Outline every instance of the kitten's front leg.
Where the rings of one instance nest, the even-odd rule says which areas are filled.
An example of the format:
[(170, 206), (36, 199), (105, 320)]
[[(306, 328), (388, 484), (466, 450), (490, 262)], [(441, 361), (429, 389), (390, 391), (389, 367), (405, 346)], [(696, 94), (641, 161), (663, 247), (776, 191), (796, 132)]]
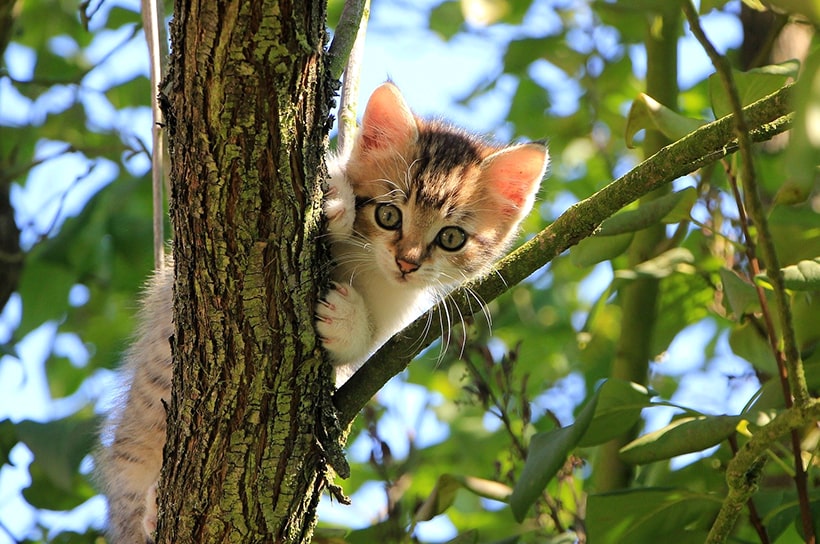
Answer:
[(348, 374), (358, 366), (368, 354), (372, 344), (373, 332), (369, 314), (361, 295), (351, 285), (333, 282), (331, 289), (318, 304), (316, 314), (317, 318), (316, 326), (324, 348), (328, 351), (333, 365), (337, 367), (352, 366)]
[(146, 493), (145, 502), (145, 508), (142, 520), (142, 526), (145, 533), (147, 542), (153, 542), (153, 537), (157, 527), (157, 517), (158, 513), (157, 504), (157, 488), (158, 482), (154, 482)]
[(334, 239), (346, 238), (352, 234), (356, 214), (355, 203), (355, 194), (342, 169), (329, 163), (330, 176), (328, 180), (328, 188), (325, 194), (323, 209), (328, 221), (328, 231)]

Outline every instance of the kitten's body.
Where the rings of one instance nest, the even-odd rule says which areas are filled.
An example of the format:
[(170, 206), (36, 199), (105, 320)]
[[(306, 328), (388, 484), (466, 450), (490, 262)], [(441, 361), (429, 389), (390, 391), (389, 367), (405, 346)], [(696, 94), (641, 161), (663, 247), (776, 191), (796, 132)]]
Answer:
[[(318, 306), (316, 328), (336, 370), (337, 382), (345, 381), (372, 352), (458, 284), (488, 269), (510, 244), (521, 220), (531, 207), (547, 162), (546, 148), (535, 143), (498, 149), (449, 126), (414, 118), (395, 86), (385, 83), (374, 92), (365, 111), (362, 128), (350, 157), (329, 160), (330, 179), (325, 208), (335, 265), (332, 273), (333, 287)], [(170, 400), (173, 271), (167, 266), (150, 282), (145, 296), (136, 338), (125, 357), (124, 370), (130, 388), (102, 435), (110, 442), (100, 457), (100, 472), (109, 504), (109, 531), (112, 544), (145, 543), (156, 524), (155, 484), (159, 476), (165, 433), (165, 411), (162, 402)]]

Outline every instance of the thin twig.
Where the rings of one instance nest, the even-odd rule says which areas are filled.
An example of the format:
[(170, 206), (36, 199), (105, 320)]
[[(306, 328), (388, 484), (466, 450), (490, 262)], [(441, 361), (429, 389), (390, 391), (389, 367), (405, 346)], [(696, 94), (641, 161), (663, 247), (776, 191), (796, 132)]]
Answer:
[(158, 0), (142, 0), (141, 10), (144, 30), (149, 51), (150, 65), (152, 124), (152, 193), (153, 215), (153, 247), (155, 268), (162, 268), (164, 263), (164, 223), (165, 215), (163, 189), (164, 169), (166, 147), (162, 129), (163, 119), (158, 98), (160, 81), (166, 72), (167, 46), (167, 38), (165, 30), (163, 3)]
[(356, 134), (357, 128), (356, 116), (358, 107), (359, 86), (361, 67), (361, 62), (363, 55), (367, 25), (369, 20), (370, 0), (365, 1), (356, 38), (350, 53), (344, 73), (339, 108), (339, 123), (337, 141), (337, 151), (342, 156), (348, 154)]
[[(749, 513), (749, 521), (757, 533), (760, 540), (761, 544), (770, 544), (770, 539), (751, 495), (746, 502)], [(734, 457), (738, 454), (739, 448), (736, 435), (733, 434), (728, 437), (728, 441)]]
[(345, 0), (344, 8), (334, 32), (334, 36), (328, 50), (328, 68), (330, 77), (335, 81), (340, 78), (345, 67), (356, 38), (365, 8), (366, 0)]
[(700, 25), (694, 6), (687, 0), (683, 4), (685, 14), (689, 22), (693, 34), (703, 47), (712, 62), (728, 93), (732, 107), (743, 170), (742, 178), (746, 208), (759, 233), (759, 245), (768, 276), (771, 282), (780, 315), (786, 359), (792, 392), (798, 405), (805, 405), (810, 398), (792, 324), (792, 316), (784, 286), (782, 273), (777, 255), (768, 226), (768, 220), (763, 209), (756, 177), (747, 122), (742, 113), (742, 106), (727, 59), (720, 55), (708, 39)]
[[(696, 10), (690, 0), (685, 0), (682, 5), (692, 33), (702, 46), (712, 62), (729, 96), (734, 116), (735, 131), (740, 148), (740, 156), (743, 167), (743, 179), (745, 206), (759, 232), (759, 243), (768, 278), (771, 282), (777, 304), (783, 338), (785, 361), (777, 357), (779, 364), (786, 363), (780, 372), (787, 372), (791, 391), (797, 406), (802, 408), (807, 406), (811, 399), (809, 394), (802, 363), (797, 347), (790, 308), (777, 255), (761, 201), (752, 154), (751, 139), (737, 89), (727, 59), (718, 52), (703, 31)], [(803, 528), (807, 543), (814, 544), (816, 540), (807, 490), (806, 476), (802, 461), (800, 441), (796, 435), (791, 435), (795, 467), (795, 478)], [(789, 392), (785, 392), (787, 407), (790, 401)], [(721, 510), (723, 514), (728, 498)], [(770, 334), (774, 334), (772, 326)]]
[[(523, 462), (527, 459), (529, 451), (519, 435), (514, 431), (512, 422), (505, 407), (509, 404), (499, 399), (491, 386), (489, 376), (485, 378), (471, 359), (468, 354), (464, 353), (459, 357), (477, 382), (482, 382), (486, 395), (482, 400), (483, 408), (500, 419), (519, 457)], [(547, 514), (552, 521), (558, 533), (563, 533), (565, 529), (560, 517), (560, 507), (558, 503), (545, 489), (542, 493), (542, 499), (548, 510)], [(479, 355), (493, 359), (487, 348), (478, 348)], [(491, 404), (497, 411), (490, 409)]]
[(793, 404), (788, 378), (788, 373), (785, 360), (785, 356), (779, 346), (778, 338), (767, 299), (762, 286), (754, 280), (761, 272), (756, 252), (756, 244), (750, 233), (748, 219), (736, 178), (728, 162), (723, 160), (724, 168), (736, 202), (741, 230), (744, 238), (746, 255), (751, 269), (747, 279), (754, 285), (760, 306), (767, 337), (769, 344), (778, 368), (778, 372), (786, 408), (790, 408)]

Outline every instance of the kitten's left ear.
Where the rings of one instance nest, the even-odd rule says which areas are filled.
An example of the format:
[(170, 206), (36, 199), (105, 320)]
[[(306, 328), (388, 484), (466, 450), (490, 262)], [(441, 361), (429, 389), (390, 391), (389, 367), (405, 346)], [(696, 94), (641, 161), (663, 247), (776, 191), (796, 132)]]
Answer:
[(506, 148), (494, 153), (483, 160), (481, 165), (483, 181), (493, 188), (502, 205), (502, 214), (509, 216), (514, 216), (516, 220), (523, 218), (530, 210), (532, 206), (541, 181), (549, 164), (549, 156), (547, 148), (543, 145), (535, 143), (529, 143)]
[(418, 135), (418, 127), (414, 116), (397, 87), (391, 83), (387, 82), (379, 86), (372, 94), (366, 106), (363, 116), (358, 142), (361, 152), (381, 152), (402, 149), (407, 145), (415, 141)]

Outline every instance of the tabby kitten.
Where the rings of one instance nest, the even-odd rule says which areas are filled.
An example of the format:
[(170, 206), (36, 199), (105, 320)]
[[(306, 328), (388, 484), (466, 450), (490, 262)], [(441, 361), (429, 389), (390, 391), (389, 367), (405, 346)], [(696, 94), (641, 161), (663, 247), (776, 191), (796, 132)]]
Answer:
[(347, 379), (378, 347), (458, 285), (488, 270), (509, 246), (517, 232), (518, 225), (531, 208), (549, 161), (546, 146), (534, 143), (504, 147), (493, 146), (461, 130), (437, 121), (426, 121), (413, 116), (396, 86), (387, 82), (375, 90), (366, 106), (360, 132), (349, 158), (330, 160), (330, 187), (325, 205), (334, 262), (333, 287), (317, 307), (317, 330), (336, 368), (337, 384)]
[[(316, 328), (336, 370), (337, 384), (346, 380), (375, 349), (463, 281), (486, 271), (510, 244), (523, 217), (529, 212), (548, 163), (547, 148), (537, 143), (498, 148), (443, 123), (418, 119), (412, 114), (395, 85), (387, 83), (376, 89), (366, 106), (361, 129), (349, 157), (332, 157), (325, 209), (334, 263), (332, 288), (316, 307)], [(169, 266), (159, 271), (146, 287), (135, 340), (125, 355), (123, 371), (128, 389), (103, 431), (106, 443), (97, 463), (109, 504), (109, 539), (114, 544), (149, 543), (157, 522), (156, 486), (161, 466), (166, 427), (165, 403), (170, 399), (173, 269)]]

